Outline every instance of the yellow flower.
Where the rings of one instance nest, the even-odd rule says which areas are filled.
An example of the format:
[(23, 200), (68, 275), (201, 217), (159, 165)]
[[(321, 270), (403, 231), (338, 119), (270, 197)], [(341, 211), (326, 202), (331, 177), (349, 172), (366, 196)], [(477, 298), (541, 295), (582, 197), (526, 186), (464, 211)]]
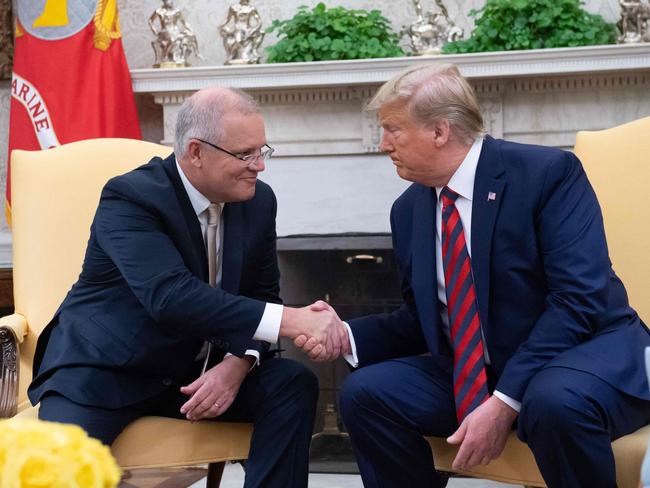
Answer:
[(13, 419), (0, 421), (0, 488), (114, 488), (119, 482), (121, 473), (108, 448), (97, 440), (90, 438), (79, 426), (27, 419)]

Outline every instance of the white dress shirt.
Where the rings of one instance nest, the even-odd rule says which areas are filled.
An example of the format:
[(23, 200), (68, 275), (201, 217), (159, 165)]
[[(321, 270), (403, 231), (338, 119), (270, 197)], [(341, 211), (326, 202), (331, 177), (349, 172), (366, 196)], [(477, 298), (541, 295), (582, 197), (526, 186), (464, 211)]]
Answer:
[[(476, 171), (483, 143), (483, 138), (478, 138), (474, 142), (466, 156), (448, 182), (447, 186), (459, 195), (455, 203), (462, 223), (468, 252), (471, 259), (471, 235), (472, 201)], [(436, 209), (436, 235), (435, 240), (437, 291), (444, 334), (451, 343), (447, 310), (447, 302), (441, 243), (442, 215), (442, 202), (440, 196), (443, 187), (436, 187), (437, 202)], [(519, 413), (521, 407), (521, 403), (496, 390), (493, 394)], [(350, 328), (348, 325), (352, 354), (344, 357), (354, 367), (358, 366), (358, 357), (356, 351), (356, 345)], [(484, 355), (486, 364), (491, 363), (482, 327), (481, 332), (483, 340)]]
[[(253, 337), (254, 340), (264, 341), (275, 344), (278, 339), (283, 310), (283, 306), (279, 304), (267, 303), (263, 314), (257, 329)], [(208, 215), (207, 210), (211, 202), (193, 186), (184, 173), (176, 159), (176, 166), (182, 182), (200, 224), (204, 242), (207, 242), (207, 231)], [(220, 287), (222, 276), (222, 266), (223, 260), (222, 245), (224, 232), (223, 219), (224, 221), (223, 212), (221, 212), (217, 238), (216, 241), (218, 270), (216, 280), (216, 286)], [(256, 357), (256, 363), (259, 363), (259, 353), (257, 350), (249, 349), (244, 354)], [(221, 210), (225, 204), (221, 203)]]

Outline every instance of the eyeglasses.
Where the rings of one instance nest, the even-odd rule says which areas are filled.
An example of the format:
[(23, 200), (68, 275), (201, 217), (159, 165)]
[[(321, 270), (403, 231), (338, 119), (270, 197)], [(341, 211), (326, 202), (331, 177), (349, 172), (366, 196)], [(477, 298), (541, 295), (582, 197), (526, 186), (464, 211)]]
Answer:
[(259, 154), (245, 154), (245, 155), (233, 153), (214, 144), (199, 138), (193, 138), (213, 148), (223, 152), (227, 154), (236, 158), (245, 163), (249, 166), (256, 163), (261, 159), (266, 163), (271, 157), (275, 150), (266, 144), (261, 147)]

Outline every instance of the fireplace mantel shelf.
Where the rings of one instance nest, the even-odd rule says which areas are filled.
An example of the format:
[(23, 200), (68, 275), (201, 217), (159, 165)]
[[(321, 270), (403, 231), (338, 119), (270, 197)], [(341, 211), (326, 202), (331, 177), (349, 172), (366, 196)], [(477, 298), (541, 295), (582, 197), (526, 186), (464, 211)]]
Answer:
[(551, 75), (569, 75), (650, 69), (650, 42), (636, 45), (613, 45), (572, 48), (564, 48), (438, 56), (390, 58), (352, 61), (336, 61), (238, 66), (209, 66), (178, 69), (135, 69), (131, 71), (134, 91), (140, 93), (155, 93), (193, 91), (211, 85), (225, 85), (247, 89), (264, 90), (334, 86), (376, 85), (381, 83), (415, 61), (429, 62), (438, 60), (458, 65), (465, 76), (472, 79), (512, 78)]

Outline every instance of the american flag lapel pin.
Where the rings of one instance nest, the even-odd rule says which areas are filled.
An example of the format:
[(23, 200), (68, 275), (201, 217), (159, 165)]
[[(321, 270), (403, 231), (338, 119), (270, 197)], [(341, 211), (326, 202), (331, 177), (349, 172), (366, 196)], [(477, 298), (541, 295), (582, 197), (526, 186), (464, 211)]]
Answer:
[(489, 191), (487, 197), (487, 201), (495, 201), (496, 199), (496, 194), (497, 193)]

